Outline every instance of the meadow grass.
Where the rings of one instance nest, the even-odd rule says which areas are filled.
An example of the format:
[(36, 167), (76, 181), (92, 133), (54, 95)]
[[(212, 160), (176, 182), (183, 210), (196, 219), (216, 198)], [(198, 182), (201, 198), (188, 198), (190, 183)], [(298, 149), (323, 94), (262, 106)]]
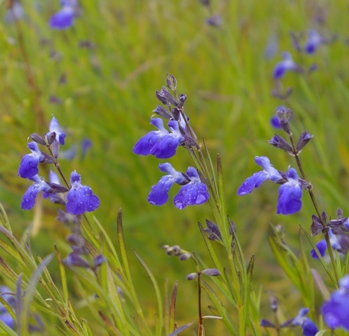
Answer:
[[(274, 150), (268, 143), (273, 134), (270, 119), (278, 105), (286, 105), (294, 111), (293, 128), (298, 135), (305, 129), (316, 136), (301, 156), (308, 178), (314, 186), (319, 206), (334, 218), (337, 207), (349, 214), (346, 198), (348, 186), (349, 158), (347, 131), (349, 120), (346, 103), (349, 97), (347, 69), (348, 38), (346, 28), (348, 19), (347, 2), (340, 0), (334, 4), (311, 1), (212, 1), (212, 10), (223, 18), (221, 27), (210, 26), (205, 21), (210, 14), (199, 1), (93, 1), (81, 1), (82, 11), (70, 30), (55, 31), (48, 28), (48, 19), (60, 7), (56, 2), (22, 2), (26, 17), (16, 22), (2, 21), (0, 28), (0, 93), (1, 175), (0, 200), (10, 220), (14, 236), (19, 237), (30, 235), (31, 254), (42, 258), (54, 252), (55, 244), (63, 256), (69, 252), (64, 239), (68, 230), (55, 220), (56, 208), (46, 200), (39, 200), (33, 212), (20, 209), (21, 198), (29, 183), (17, 176), (20, 159), (27, 152), (26, 139), (32, 132), (45, 133), (52, 115), (56, 117), (67, 134), (66, 148), (76, 144), (79, 152), (72, 160), (60, 160), (61, 167), (67, 174), (76, 169), (100, 199), (101, 205), (94, 215), (118, 248), (116, 221), (118, 210), (122, 208), (124, 233), (133, 282), (149, 328), (155, 331), (158, 315), (155, 294), (146, 271), (132, 251), (133, 248), (152, 272), (163, 297), (166, 287), (168, 296), (175, 281), (179, 281), (176, 318), (181, 325), (197, 320), (197, 303), (196, 284), (185, 280), (187, 274), (194, 271), (193, 264), (168, 257), (161, 246), (179, 244), (183, 249), (195, 253), (207, 266), (212, 267), (210, 256), (197, 224), (213, 217), (208, 204), (179, 210), (170, 203), (160, 208), (149, 204), (146, 199), (150, 189), (160, 178), (157, 158), (133, 155), (132, 149), (137, 140), (150, 130), (149, 118), (157, 103), (154, 92), (164, 85), (167, 73), (175, 75), (178, 81), (178, 91), (187, 95), (185, 110), (199, 139), (204, 140), (213, 159), (219, 154), (222, 161), (227, 212), (236, 225), (237, 233), (247, 264), (254, 255), (253, 289), (261, 294), (261, 318), (271, 316), (268, 299), (271, 292), (279, 298), (280, 318), (292, 318), (304, 304), (302, 293), (287, 277), (277, 263), (268, 243), (271, 225), (281, 224), (285, 227), (287, 243), (297, 256), (301, 255), (300, 236), (307, 256), (312, 248), (300, 230), (300, 224), (309, 232), (313, 210), (309, 199), (305, 194), (301, 212), (291, 216), (276, 215), (277, 189), (266, 186), (247, 197), (237, 198), (236, 190), (246, 178), (256, 171), (254, 156), (268, 156), (278, 169), (295, 163), (281, 151)], [(272, 73), (284, 50), (292, 51), (290, 32), (304, 32), (315, 25), (314, 18), (320, 7), (325, 14), (324, 32), (339, 34), (335, 42), (320, 47), (314, 55), (296, 54), (293, 59), (306, 67), (316, 62), (318, 69), (307, 76), (289, 72), (283, 80), (284, 88), (293, 87), (293, 92), (286, 102), (271, 96), (274, 85)], [(106, 328), (97, 323), (96, 314), (80, 299), (89, 283), (82, 284), (67, 268), (67, 284), (72, 303), (77, 303), (76, 315), (88, 321), (93, 335), (107, 334)], [(172, 165), (182, 172), (193, 163), (183, 148), (179, 148), (177, 156), (171, 159)], [(229, 335), (227, 327), (219, 320), (205, 322), (206, 335)], [(265, 48), (273, 36), (277, 42), (277, 53), (271, 58), (264, 57)], [(54, 279), (60, 279), (60, 269), (55, 258), (48, 267)], [(85, 138), (92, 140), (92, 147), (82, 159), (80, 143)], [(57, 317), (44, 319), (47, 335), (52, 335)], [(209, 315), (212, 299), (203, 293), (205, 314)], [(9, 258), (8, 262), (19, 273), (23, 272), (16, 261)], [(320, 295), (312, 283), (317, 308), (321, 303)], [(310, 265), (324, 274), (317, 260), (310, 260)], [(8, 9), (4, 1), (0, 8), (3, 17)], [(192, 327), (181, 334), (193, 335), (196, 329)], [(217, 255), (222, 258), (226, 251), (218, 248)], [(16, 289), (6, 277), (1, 280)]]

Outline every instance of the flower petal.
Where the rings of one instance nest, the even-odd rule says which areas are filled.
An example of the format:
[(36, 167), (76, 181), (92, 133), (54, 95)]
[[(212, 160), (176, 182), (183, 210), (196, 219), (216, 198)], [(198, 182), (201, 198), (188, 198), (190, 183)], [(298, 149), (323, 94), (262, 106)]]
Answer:
[(158, 206), (165, 204), (168, 200), (168, 193), (175, 181), (174, 177), (170, 175), (166, 175), (161, 178), (157, 184), (153, 186), (148, 196), (148, 202), (153, 205), (160, 205)]
[(237, 195), (242, 196), (251, 193), (253, 189), (259, 187), (267, 178), (268, 180), (268, 175), (265, 171), (261, 171), (255, 173), (250, 177), (246, 179), (242, 185), (238, 188)]
[(288, 184), (290, 183), (286, 183), (282, 185), (281, 185), (279, 189), (279, 194), (277, 210), (277, 214), (281, 214), (285, 215), (292, 214), (297, 212), (301, 209), (302, 205), (301, 199), (302, 195), (302, 190), (299, 186), (295, 186)]
[(209, 194), (207, 190), (207, 186), (203, 183), (199, 182), (200, 183), (189, 183), (185, 185), (181, 188), (179, 192), (174, 198), (174, 202), (175, 206), (179, 209), (184, 209), (186, 206), (191, 205), (198, 205), (203, 203), (207, 201), (209, 197)]
[(50, 18), (49, 24), (52, 29), (63, 30), (71, 27), (73, 24), (75, 14), (73, 8), (69, 6), (65, 7), (64, 7)]

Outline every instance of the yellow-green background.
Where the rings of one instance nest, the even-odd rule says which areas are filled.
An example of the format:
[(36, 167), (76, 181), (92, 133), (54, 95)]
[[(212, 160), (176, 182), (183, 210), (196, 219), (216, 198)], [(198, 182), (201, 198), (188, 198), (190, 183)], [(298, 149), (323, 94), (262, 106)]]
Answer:
[[(299, 309), (298, 296), (286, 280), (271, 254), (267, 240), (268, 226), (273, 223), (285, 225), (287, 242), (297, 251), (299, 223), (309, 229), (314, 211), (306, 194), (302, 211), (298, 214), (286, 217), (276, 215), (277, 186), (267, 183), (250, 195), (238, 198), (235, 192), (244, 179), (259, 169), (254, 163), (254, 156), (268, 155), (276, 168), (283, 170), (295, 163), (286, 154), (271, 147), (267, 141), (274, 134), (269, 122), (277, 105), (286, 104), (294, 110), (293, 124), (295, 137), (306, 129), (316, 136), (302, 154), (306, 175), (313, 185), (321, 208), (334, 218), (337, 206), (349, 213), (348, 199), (349, 143), (348, 137), (349, 117), (348, 9), (346, 1), (320, 1), (232, 0), (212, 1), (212, 11), (222, 17), (222, 25), (218, 28), (207, 25), (205, 21), (210, 14), (197, 0), (161, 0), (99, 1), (81, 0), (82, 11), (71, 29), (62, 32), (50, 30), (48, 26), (49, 17), (60, 8), (58, 1), (23, 1), (26, 17), (17, 24), (2, 21), (0, 28), (0, 200), (8, 213), (16, 234), (20, 236), (33, 222), (34, 214), (43, 214), (38, 234), (30, 239), (33, 253), (43, 256), (52, 252), (54, 243), (64, 247), (65, 228), (56, 219), (56, 206), (44, 200), (32, 211), (20, 210), (21, 197), (30, 182), (17, 177), (20, 158), (29, 151), (26, 146), (28, 136), (33, 132), (44, 133), (53, 114), (67, 132), (66, 147), (79, 144), (84, 137), (91, 139), (93, 146), (82, 161), (81, 152), (71, 161), (61, 161), (61, 166), (67, 177), (73, 169), (82, 174), (82, 182), (92, 187), (101, 200), (101, 207), (94, 213), (114, 239), (116, 233), (115, 220), (118, 209), (123, 208), (125, 233), (136, 284), (151, 323), (155, 299), (145, 272), (133, 256), (131, 249), (135, 249), (154, 273), (162, 288), (167, 280), (170, 286), (179, 278), (178, 313), (185, 323), (196, 319), (196, 299), (195, 284), (185, 281), (185, 275), (193, 271), (193, 265), (168, 257), (161, 248), (162, 244), (176, 245), (197, 253), (209, 263), (209, 258), (196, 223), (211, 219), (209, 206), (188, 207), (180, 212), (171, 202), (160, 208), (147, 203), (147, 193), (163, 174), (157, 168), (160, 161), (153, 157), (138, 157), (131, 150), (138, 139), (152, 129), (149, 120), (157, 101), (154, 93), (164, 85), (167, 72), (175, 75), (178, 81), (178, 92), (187, 94), (186, 111), (199, 139), (204, 139), (213, 157), (218, 153), (222, 156), (229, 216), (234, 222), (247, 259), (255, 253), (254, 287), (263, 286), (263, 302), (267, 305), (269, 290), (284, 296), (289, 308), (294, 314)], [(281, 60), (281, 51), (291, 51), (296, 62), (305, 67), (316, 62), (318, 69), (308, 77), (288, 72), (283, 80), (284, 88), (293, 87), (294, 92), (286, 103), (272, 97), (274, 65)], [(322, 11), (325, 21), (321, 29), (328, 36), (338, 34), (336, 41), (329, 45), (322, 45), (314, 55), (299, 54), (293, 49), (290, 32), (303, 33), (303, 42), (308, 29), (320, 27), (313, 20)], [(177, 170), (184, 171), (192, 162), (183, 148), (179, 148), (177, 155), (169, 160)], [(278, 48), (274, 57), (268, 60), (263, 54), (271, 38), (276, 38)], [(81, 41), (91, 41), (93, 49), (79, 47)], [(28, 83), (28, 65), (37, 89)], [(50, 104), (50, 96), (60, 97), (61, 104)], [(0, 7), (3, 18), (7, 9), (4, 0)], [(66, 84), (59, 84), (62, 74), (66, 79)], [(42, 119), (36, 105), (44, 111)]]

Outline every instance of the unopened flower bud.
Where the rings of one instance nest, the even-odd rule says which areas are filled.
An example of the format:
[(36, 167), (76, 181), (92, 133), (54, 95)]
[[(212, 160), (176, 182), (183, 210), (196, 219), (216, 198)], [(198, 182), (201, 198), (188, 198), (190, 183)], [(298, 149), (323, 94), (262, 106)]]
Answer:
[(197, 278), (198, 276), (198, 274), (196, 273), (191, 273), (187, 275), (186, 278), (188, 280), (193, 280)]
[(220, 274), (219, 270), (218, 270), (214, 268), (207, 268), (209, 269), (205, 269), (201, 271), (201, 274), (204, 274), (210, 276), (216, 276), (220, 275)]
[(34, 133), (30, 135), (30, 138), (37, 143), (41, 144), (42, 145), (46, 145), (45, 139), (43, 137), (36, 133)]
[(89, 268), (90, 267), (89, 263), (78, 254), (75, 252), (73, 252), (69, 254), (67, 258), (63, 259), (62, 262), (67, 266), (74, 266), (78, 267)]
[(170, 75), (172, 74), (167, 74), (166, 80), (166, 84), (167, 86), (170, 90), (175, 91), (177, 87), (177, 81), (175, 77), (176, 76)]

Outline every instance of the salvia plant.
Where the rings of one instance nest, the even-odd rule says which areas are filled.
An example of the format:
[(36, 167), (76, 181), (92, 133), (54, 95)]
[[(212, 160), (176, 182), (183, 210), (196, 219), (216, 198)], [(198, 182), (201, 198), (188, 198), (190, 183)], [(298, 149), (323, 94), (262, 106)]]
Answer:
[[(196, 131), (197, 120), (188, 107), (191, 95), (181, 93), (175, 75), (167, 74), (164, 86), (154, 92), (158, 102), (150, 117), (149, 128), (135, 140), (131, 155), (152, 156), (158, 178), (150, 184), (146, 202), (155, 207), (174, 207), (178, 211), (189, 211), (193, 207), (205, 207), (210, 209), (210, 218), (198, 219), (197, 232), (206, 248), (207, 255), (196, 253), (192, 247), (166, 244), (162, 246), (163, 252), (177, 262), (189, 265), (190, 273), (178, 272), (177, 278), (168, 278), (163, 292), (162, 284), (137, 250), (130, 251), (125, 241), (122, 209), (117, 214), (115, 231), (111, 235), (97, 217), (102, 202), (90, 186), (89, 175), (79, 174), (79, 169), (66, 172), (61, 162), (76, 156), (77, 147), (65, 148), (69, 133), (64, 121), (53, 115), (44, 132), (32, 129), (23, 138), (23, 152), (18, 164), (17, 179), (25, 184), (20, 206), (23, 211), (35, 211), (36, 202), (44, 202), (49, 209), (54, 209), (57, 220), (66, 233), (65, 240), (52, 243), (51, 254), (43, 256), (33, 253), (30, 235), (25, 231), (20, 238), (15, 234), (9, 218), (0, 203), (0, 269), (1, 273), (0, 298), (0, 335), (80, 335), (155, 336), (196, 335), (302, 335), (306, 336), (343, 335), (349, 333), (349, 276), (348, 272), (349, 222), (339, 204), (335, 214), (321, 207), (317, 190), (308, 177), (307, 166), (302, 158), (316, 139), (311, 129), (299, 130), (298, 113), (285, 106), (293, 88), (282, 91), (281, 82), (288, 72), (295, 72), (301, 76), (309, 76), (317, 68), (312, 64), (300, 65), (289, 51), (285, 51), (271, 75), (276, 86), (272, 94), (285, 102), (284, 106), (277, 106), (271, 119), (270, 149), (282, 152), (289, 164), (283, 165), (262, 154), (246, 159), (256, 163), (256, 171), (250, 176), (235, 176), (241, 183), (236, 192), (236, 203), (266, 188), (277, 188), (273, 210), (281, 219), (301, 212), (306, 205), (311, 207), (312, 217), (299, 225), (299, 246), (297, 250), (287, 242), (287, 226), (270, 224), (269, 247), (280, 269), (299, 295), (298, 306), (290, 310), (276, 289), (268, 293), (269, 303), (262, 299), (264, 292), (263, 284), (254, 282), (256, 256), (248, 254), (241, 243), (242, 223), (228, 213), (228, 201), (225, 196), (224, 159), (220, 154), (213, 156), (203, 136)], [(312, 28), (303, 34), (291, 33), (291, 40), (296, 52), (312, 55), (325, 45), (334, 42), (336, 37)], [(77, 0), (63, 0), (47, 22), (52, 30), (64, 30), (72, 28), (81, 14), (81, 7)], [(145, 305), (136, 287), (129, 260), (131, 255), (136, 258), (150, 280), (155, 314)], [(187, 309), (176, 302), (184, 287), (193, 289), (197, 313), (192, 315), (179, 314)], [(219, 29), (223, 23), (209, 0), (200, 0), (201, 5), (210, 13), (205, 23)], [(9, 22), (24, 18), (23, 9), (18, 1), (14, 1), (5, 17)], [(86, 137), (81, 143), (83, 159), (93, 143)], [(184, 280), (179, 288), (178, 279)]]

